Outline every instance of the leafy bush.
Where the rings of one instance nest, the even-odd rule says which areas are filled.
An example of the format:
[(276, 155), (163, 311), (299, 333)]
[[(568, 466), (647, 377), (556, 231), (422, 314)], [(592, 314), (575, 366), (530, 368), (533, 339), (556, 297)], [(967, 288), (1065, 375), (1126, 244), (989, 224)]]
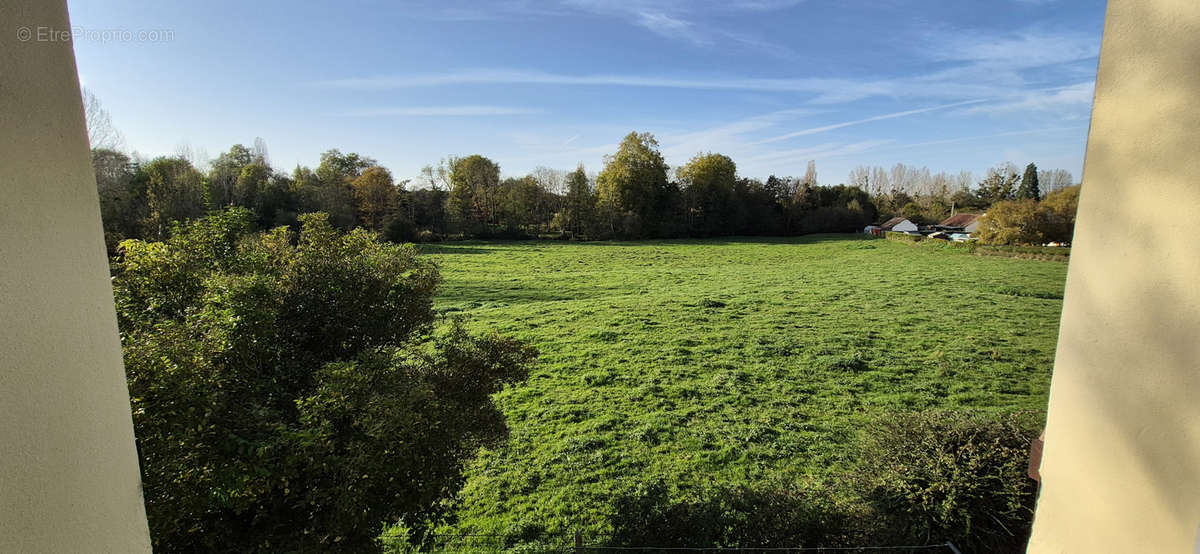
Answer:
[(861, 464), (859, 482), (861, 493), (882, 518), (883, 530), (875, 542), (925, 544), (950, 540), (965, 551), (984, 552), (1023, 552), (1032, 521), (1037, 484), (1026, 475), (1030, 445), (1037, 435), (1023, 414), (1013, 414), (997, 419), (957, 412), (928, 412), (890, 416), (879, 419), (864, 432), (859, 448)]
[(684, 548), (738, 547), (743, 548), (801, 547), (832, 546), (862, 544), (861, 530), (866, 519), (835, 499), (828, 489), (802, 486), (798, 484), (768, 483), (757, 486), (716, 486), (692, 490), (681, 490), (662, 478), (641, 483), (620, 493), (615, 501), (614, 529), (608, 547), (629, 547), (646, 546)]
[(347, 234), (333, 230), (323, 213), (304, 216), (298, 238), (284, 227), (262, 234), (251, 233), (251, 212), (235, 208), (176, 228), (166, 242), (125, 241), (114, 264), (114, 286), (153, 546), (157, 552), (206, 551), (362, 551), (376, 548), (375, 538), (385, 522), (432, 513), (436, 502), (459, 484), (461, 463), (479, 447), (504, 437), (506, 425), (489, 397), (502, 386), (523, 379), (534, 356), (532, 348), (500, 336), (471, 336), (457, 324), (435, 331), (431, 297), (440, 279), (434, 266), (418, 257), (413, 246), (384, 243), (361, 229)]
[(1019, 200), (997, 202), (991, 206), (986, 214), (980, 218), (978, 233), (980, 243), (986, 245), (1040, 245), (1045, 242), (1046, 216), (1045, 212), (1039, 209), (1037, 202), (1033, 200)]
[(889, 232), (885, 232), (885, 239), (907, 243), (917, 243), (922, 241), (925, 237), (918, 235), (912, 235), (901, 232), (887, 231)]
[(1044, 233), (1047, 240), (1057, 242), (1068, 243), (1072, 241), (1078, 203), (1081, 187), (1076, 185), (1058, 190), (1046, 196), (1040, 203), (1040, 207), (1046, 215), (1046, 220)]

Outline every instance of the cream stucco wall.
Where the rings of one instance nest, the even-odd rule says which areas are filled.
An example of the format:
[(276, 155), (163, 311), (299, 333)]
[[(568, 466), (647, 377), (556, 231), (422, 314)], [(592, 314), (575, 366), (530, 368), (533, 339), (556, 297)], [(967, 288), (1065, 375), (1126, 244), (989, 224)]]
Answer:
[(117, 328), (72, 46), (69, 42), (22, 41), (21, 27), (68, 29), (66, 5), (60, 0), (5, 0), (0, 3), (0, 181), (0, 357), (0, 552), (144, 552), (150, 549)]
[(1050, 398), (1042, 472), (1043, 482), (1029, 553), (1191, 553), (1195, 550), (1200, 519), (1200, 235), (1196, 232), (1200, 219), (1200, 0), (1109, 0), (1080, 204)]

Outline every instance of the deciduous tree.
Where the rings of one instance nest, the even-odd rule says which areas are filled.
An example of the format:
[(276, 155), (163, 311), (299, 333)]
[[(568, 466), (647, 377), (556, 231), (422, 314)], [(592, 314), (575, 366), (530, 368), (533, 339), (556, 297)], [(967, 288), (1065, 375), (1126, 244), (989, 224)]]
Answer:
[(1020, 178), (1016, 171), (1016, 166), (1009, 163), (989, 169), (986, 176), (978, 185), (977, 196), (989, 204), (1014, 199), (1017, 184)]
[(113, 124), (110, 115), (107, 110), (103, 108), (99, 98), (87, 88), (82, 88), (82, 97), (90, 147), (93, 149), (114, 150), (120, 149), (124, 143), (123, 137)]
[(395, 185), (390, 171), (380, 166), (373, 166), (365, 170), (351, 182), (355, 197), (359, 219), (366, 228), (375, 231), (381, 231), (386, 220), (394, 214), (396, 207), (398, 190)]
[(608, 219), (610, 231), (625, 236), (654, 236), (661, 227), (660, 215), (664, 215), (668, 190), (667, 165), (658, 149), (658, 143), (652, 134), (632, 132), (624, 138), (615, 153), (606, 157), (605, 166), (597, 178), (597, 191), (598, 203)]
[(494, 161), (478, 154), (450, 160), (449, 179), (451, 188), (448, 201), (451, 213), (463, 225), (476, 232), (484, 230), (489, 226), (497, 223), (499, 200), (498, 189), (500, 182), (500, 168)]
[(204, 213), (205, 206), (203, 185), (204, 177), (188, 160), (176, 157), (159, 157), (144, 165), (135, 179), (135, 186), (144, 191), (146, 202), (145, 218), (142, 222), (145, 236), (157, 238), (166, 237), (171, 223), (198, 217)]
[(720, 154), (698, 154), (687, 163), (676, 170), (676, 176), (682, 182), (689, 232), (695, 236), (709, 236), (729, 231), (730, 216), (734, 205), (734, 187), (737, 180), (736, 165), (730, 157)]

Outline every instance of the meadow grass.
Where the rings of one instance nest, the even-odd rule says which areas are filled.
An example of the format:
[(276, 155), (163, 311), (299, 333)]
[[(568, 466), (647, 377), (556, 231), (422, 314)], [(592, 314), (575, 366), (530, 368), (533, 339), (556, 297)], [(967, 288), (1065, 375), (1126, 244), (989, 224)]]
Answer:
[(455, 502), (456, 521), (443, 531), (532, 536), (581, 529), (602, 534), (610, 529), (614, 495), (652, 480), (667, 480), (685, 494), (689, 487), (805, 480), (823, 481), (835, 488), (856, 434), (870, 418), (883, 412), (946, 409), (1045, 411), (1067, 264), (980, 256), (856, 236), (827, 235), (796, 238), (574, 243), (535, 242), (426, 244), (422, 249), (439, 263), (445, 281), (435, 305), (441, 314), (469, 314), (472, 325), (528, 339), (541, 351), (540, 362), (527, 381), (497, 395), (512, 434), (505, 444), (481, 453), (467, 471), (466, 483)]

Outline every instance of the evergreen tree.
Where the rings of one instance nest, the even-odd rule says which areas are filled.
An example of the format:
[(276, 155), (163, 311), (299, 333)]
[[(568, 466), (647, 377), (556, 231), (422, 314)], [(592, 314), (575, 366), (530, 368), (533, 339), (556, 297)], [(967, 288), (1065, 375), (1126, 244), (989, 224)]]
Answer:
[(1016, 195), (1017, 199), (1028, 199), (1040, 201), (1041, 197), (1037, 166), (1033, 163), (1029, 163), (1026, 168), (1019, 188)]

